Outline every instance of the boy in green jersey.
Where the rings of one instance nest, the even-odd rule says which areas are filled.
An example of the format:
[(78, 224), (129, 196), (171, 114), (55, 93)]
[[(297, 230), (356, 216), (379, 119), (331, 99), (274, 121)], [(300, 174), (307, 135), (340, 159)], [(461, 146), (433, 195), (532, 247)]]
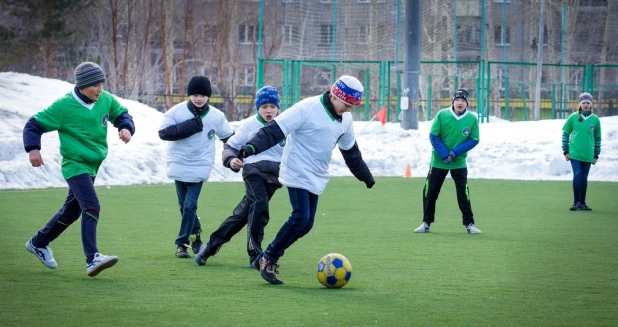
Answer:
[(81, 229), (82, 243), (86, 259), (88, 276), (94, 277), (103, 270), (111, 267), (118, 262), (118, 256), (105, 256), (98, 251), (96, 239), (96, 230), (99, 218), (100, 204), (94, 187), (94, 183), (99, 167), (108, 154), (107, 127), (109, 121), (119, 130), (119, 138), (126, 143), (130, 141), (135, 129), (133, 120), (126, 108), (121, 105), (111, 93), (103, 90), (106, 75), (96, 63), (84, 62), (75, 69), (75, 88), (43, 111), (39, 112), (29, 119), (24, 128), (23, 133), (24, 147), (34, 168), (44, 165), (41, 153), (41, 134), (58, 130), (62, 160), (62, 174), (69, 187), (69, 192), (64, 204), (42, 229), (26, 243), (26, 249), (35, 255), (48, 268), (55, 269), (57, 264), (48, 245), (81, 216)]
[(481, 231), (474, 226), (474, 219), (471, 206), (467, 181), (467, 166), (466, 161), (467, 153), (479, 143), (479, 128), (477, 115), (467, 110), (469, 103), (469, 94), (466, 90), (460, 89), (454, 93), (451, 107), (440, 110), (435, 117), (430, 132), (430, 139), (433, 149), (430, 167), (423, 192), (423, 223), (413, 231), (419, 233), (430, 232), (430, 226), (435, 220), (435, 205), (444, 181), (449, 171), (455, 183), (458, 204), (462, 213), (463, 223), (468, 233), (480, 235)]
[(592, 165), (596, 164), (601, 150), (601, 127), (599, 117), (592, 113), (592, 95), (589, 93), (583, 93), (578, 96), (579, 107), (578, 111), (570, 115), (563, 126), (562, 145), (563, 153), (567, 161), (570, 161), (573, 171), (573, 185), (574, 203), (570, 209), (572, 211), (587, 210), (593, 210), (586, 203), (587, 182), (590, 169)]

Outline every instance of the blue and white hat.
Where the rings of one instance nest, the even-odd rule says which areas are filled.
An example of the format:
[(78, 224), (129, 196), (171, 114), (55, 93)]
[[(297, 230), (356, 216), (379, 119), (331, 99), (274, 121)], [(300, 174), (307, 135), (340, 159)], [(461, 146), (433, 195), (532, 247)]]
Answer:
[(351, 106), (359, 106), (363, 98), (364, 88), (361, 82), (356, 78), (352, 76), (347, 75), (343, 75), (332, 85), (331, 90), (331, 94), (332, 94), (345, 103)]
[(258, 90), (256, 93), (256, 98), (255, 105), (256, 111), (261, 106), (265, 104), (273, 104), (280, 109), (280, 98), (278, 90), (274, 86), (266, 85)]

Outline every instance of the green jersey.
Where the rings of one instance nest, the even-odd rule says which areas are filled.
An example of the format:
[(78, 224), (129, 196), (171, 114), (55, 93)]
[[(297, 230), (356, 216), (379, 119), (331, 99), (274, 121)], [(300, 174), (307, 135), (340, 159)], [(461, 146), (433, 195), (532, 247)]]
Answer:
[(568, 146), (568, 150), (569, 158), (580, 161), (592, 163), (594, 160), (594, 154), (595, 138), (600, 140), (601, 136), (601, 129), (599, 117), (591, 113), (588, 117), (583, 117), (583, 121), (579, 121), (580, 116), (579, 112), (575, 112), (568, 117), (563, 128), (563, 132), (567, 135), (570, 135)]
[[(439, 136), (449, 151), (469, 138), (480, 141), (478, 120), (477, 115), (467, 110), (462, 116), (457, 116), (451, 107), (439, 111), (435, 117), (431, 128), (430, 133)], [(432, 154), (431, 167), (446, 169), (466, 168), (466, 162), (467, 152), (456, 156), (450, 164), (445, 164), (443, 159), (436, 153), (435, 149), (432, 149)]]
[(108, 121), (112, 122), (127, 109), (121, 105), (111, 93), (103, 91), (95, 103), (87, 104), (77, 97), (73, 90), (44, 110), (34, 115), (36, 122), (43, 128), (44, 132), (58, 131), (60, 143), (60, 154), (63, 156), (61, 166), (63, 177), (67, 179), (82, 174), (87, 173), (94, 177), (108, 152), (107, 137), (107, 129)]

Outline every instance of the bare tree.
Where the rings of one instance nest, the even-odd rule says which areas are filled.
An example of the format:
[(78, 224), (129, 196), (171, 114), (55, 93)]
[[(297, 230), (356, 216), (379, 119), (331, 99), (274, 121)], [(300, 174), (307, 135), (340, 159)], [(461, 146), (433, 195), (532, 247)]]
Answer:
[(159, 0), (159, 15), (157, 24), (161, 42), (162, 55), (161, 59), (163, 67), (164, 95), (166, 109), (173, 107), (173, 101), (171, 95), (173, 93), (171, 81), (172, 71), (172, 67), (174, 48), (173, 35), (171, 26), (172, 24), (172, 9), (171, 2), (164, 0)]

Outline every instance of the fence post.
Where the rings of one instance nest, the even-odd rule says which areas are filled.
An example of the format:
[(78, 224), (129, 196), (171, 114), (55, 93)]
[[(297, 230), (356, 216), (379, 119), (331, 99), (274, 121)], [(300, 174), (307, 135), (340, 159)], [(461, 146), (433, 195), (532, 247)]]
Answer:
[(427, 105), (427, 110), (426, 119), (424, 120), (429, 121), (432, 117), (432, 98), (433, 100), (432, 91), (432, 75), (428, 75), (427, 78), (428, 88), (427, 97), (426, 101), (427, 101), (426, 107)]
[(551, 103), (552, 108), (551, 109), (551, 119), (555, 119), (557, 118), (555, 114), (555, 106), (556, 102), (555, 99), (556, 95), (556, 91), (555, 84), (552, 83)]

